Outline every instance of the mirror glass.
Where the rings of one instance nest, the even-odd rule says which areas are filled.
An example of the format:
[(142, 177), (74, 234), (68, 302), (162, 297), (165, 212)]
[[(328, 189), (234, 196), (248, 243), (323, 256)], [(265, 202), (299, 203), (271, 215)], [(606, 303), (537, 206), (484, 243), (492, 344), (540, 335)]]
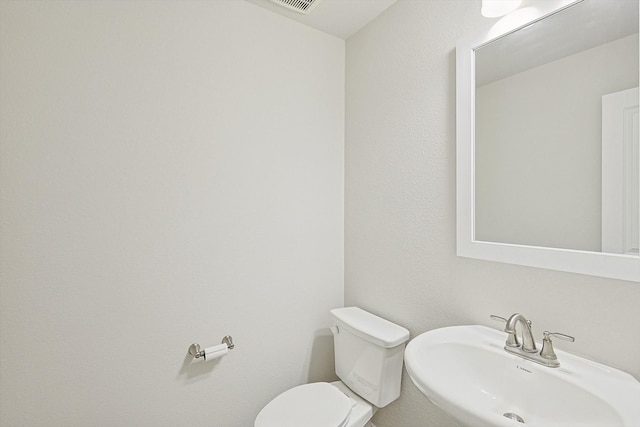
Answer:
[(584, 0), (473, 49), (475, 69), (471, 100), (476, 114), (471, 120), (475, 141), (473, 153), (473, 240), (478, 241), (638, 256), (638, 194), (638, 82), (639, 78), (638, 0)]
[(640, 282), (640, 257), (638, 253), (638, 183), (638, 0), (526, 0), (521, 8), (490, 24), (483, 30), (459, 39), (456, 48), (456, 248), (458, 256)]

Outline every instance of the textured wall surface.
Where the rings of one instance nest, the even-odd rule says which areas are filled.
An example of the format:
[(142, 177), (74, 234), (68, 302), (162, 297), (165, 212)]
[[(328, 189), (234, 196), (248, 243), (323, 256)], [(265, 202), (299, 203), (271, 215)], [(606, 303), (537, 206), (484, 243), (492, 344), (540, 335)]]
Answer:
[[(192, 426), (247, 427), (265, 404), (281, 391), (309, 380), (334, 379), (328, 309), (343, 305), (344, 41), (290, 21), (245, 1), (112, 1), (0, 2), (0, 317), (0, 426)], [(237, 348), (219, 362), (193, 363), (186, 350), (193, 341), (206, 346), (218, 344), (225, 334), (233, 335)]]
[[(640, 377), (640, 343), (630, 325), (640, 324), (640, 284), (456, 257), (455, 248), (455, 44), (457, 39), (492, 22), (480, 16), (480, 1), (460, 0), (401, 0), (347, 41), (345, 264), (345, 304), (359, 306), (407, 327), (413, 336), (437, 327), (464, 324), (483, 324), (500, 327), (488, 319), (489, 314), (507, 315), (520, 311), (534, 322), (534, 330), (538, 337), (546, 329), (568, 333), (576, 337), (576, 343), (559, 342), (556, 347), (585, 355)], [(375, 418), (377, 427), (442, 427), (456, 425), (422, 395), (405, 374), (401, 399), (379, 411)]]

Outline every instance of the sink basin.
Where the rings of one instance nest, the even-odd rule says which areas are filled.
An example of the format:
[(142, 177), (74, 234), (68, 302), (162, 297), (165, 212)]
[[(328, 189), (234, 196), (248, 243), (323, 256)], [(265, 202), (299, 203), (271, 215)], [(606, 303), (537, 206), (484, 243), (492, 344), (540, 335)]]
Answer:
[(640, 427), (640, 382), (625, 372), (556, 349), (561, 366), (557, 368), (546, 367), (506, 352), (503, 348), (507, 333), (479, 325), (440, 328), (419, 335), (408, 344), (405, 351), (405, 366), (412, 381), (423, 394), (455, 420), (469, 427), (506, 427), (529, 426), (552, 427)]

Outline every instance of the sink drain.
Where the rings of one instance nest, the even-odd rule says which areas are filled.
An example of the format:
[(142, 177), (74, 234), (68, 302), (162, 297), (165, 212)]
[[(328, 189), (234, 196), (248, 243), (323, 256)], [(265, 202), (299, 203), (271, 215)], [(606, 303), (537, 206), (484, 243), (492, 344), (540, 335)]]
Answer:
[(513, 413), (508, 412), (503, 414), (504, 417), (514, 420), (520, 423), (525, 423), (522, 417), (514, 413)]

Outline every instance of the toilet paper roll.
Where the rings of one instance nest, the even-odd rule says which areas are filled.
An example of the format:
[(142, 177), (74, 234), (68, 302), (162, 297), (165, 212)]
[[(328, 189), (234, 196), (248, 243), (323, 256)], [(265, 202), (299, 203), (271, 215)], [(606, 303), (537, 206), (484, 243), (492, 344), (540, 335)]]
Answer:
[(226, 343), (221, 344), (205, 348), (204, 351), (204, 360), (207, 361), (213, 360), (225, 356), (228, 352), (228, 347)]

